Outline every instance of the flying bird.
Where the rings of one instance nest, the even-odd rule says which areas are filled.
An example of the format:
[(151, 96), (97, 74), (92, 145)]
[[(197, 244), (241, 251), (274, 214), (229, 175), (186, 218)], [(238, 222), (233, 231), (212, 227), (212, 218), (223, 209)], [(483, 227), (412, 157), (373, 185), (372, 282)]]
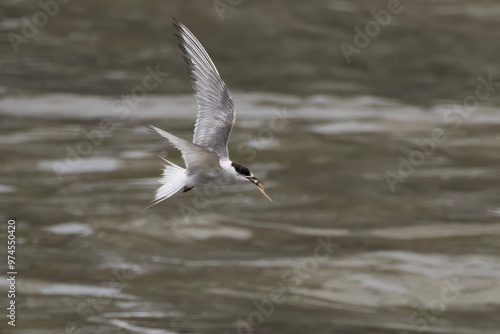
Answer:
[(181, 190), (185, 193), (196, 187), (200, 187), (214, 182), (219, 185), (229, 185), (240, 181), (250, 182), (256, 186), (262, 194), (272, 201), (265, 191), (263, 183), (255, 177), (248, 168), (236, 162), (230, 160), (227, 147), (230, 134), (235, 121), (235, 114), (233, 102), (228, 89), (203, 46), (188, 28), (174, 18), (173, 23), (181, 52), (192, 80), (192, 84), (198, 104), (198, 114), (195, 125), (192, 143), (149, 124), (150, 129), (165, 138), (176, 148), (181, 152), (186, 168), (181, 167), (163, 158), (165, 162), (162, 178), (160, 179), (161, 187), (156, 191), (152, 206), (170, 197)]

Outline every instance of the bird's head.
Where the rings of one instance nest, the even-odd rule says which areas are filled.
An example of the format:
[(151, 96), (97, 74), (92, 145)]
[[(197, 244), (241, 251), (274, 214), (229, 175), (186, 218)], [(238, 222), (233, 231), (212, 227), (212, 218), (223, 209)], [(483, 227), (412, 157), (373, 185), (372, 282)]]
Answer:
[(266, 196), (272, 203), (273, 201), (265, 192), (263, 183), (254, 176), (248, 168), (236, 162), (231, 162), (231, 165), (234, 170), (236, 174), (236, 178), (239, 180), (248, 181), (254, 184), (264, 196)]

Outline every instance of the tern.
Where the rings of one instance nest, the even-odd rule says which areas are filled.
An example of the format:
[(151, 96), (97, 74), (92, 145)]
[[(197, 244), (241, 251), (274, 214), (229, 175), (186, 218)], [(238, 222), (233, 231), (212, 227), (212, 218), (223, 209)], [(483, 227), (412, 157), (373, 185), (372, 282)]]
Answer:
[(192, 84), (198, 105), (198, 114), (195, 125), (192, 143), (149, 124), (150, 129), (165, 138), (176, 148), (181, 152), (186, 168), (181, 167), (161, 157), (165, 162), (162, 178), (160, 179), (161, 187), (156, 191), (152, 206), (170, 197), (181, 190), (185, 193), (196, 187), (201, 187), (211, 183), (215, 183), (221, 186), (235, 183), (241, 181), (250, 182), (256, 186), (262, 194), (272, 202), (271, 198), (265, 192), (263, 183), (253, 175), (251, 171), (246, 167), (229, 159), (228, 148), (228, 140), (235, 121), (235, 113), (233, 101), (229, 91), (208, 54), (202, 45), (190, 30), (176, 19), (174, 18), (173, 23), (181, 52), (192, 80)]

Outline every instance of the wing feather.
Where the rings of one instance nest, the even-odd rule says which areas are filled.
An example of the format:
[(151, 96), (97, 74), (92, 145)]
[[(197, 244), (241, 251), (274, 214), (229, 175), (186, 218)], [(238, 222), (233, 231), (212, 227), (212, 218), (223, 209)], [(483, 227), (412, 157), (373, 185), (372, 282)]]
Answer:
[(228, 157), (227, 144), (235, 119), (234, 105), (228, 89), (218, 72), (214, 64), (205, 49), (194, 35), (181, 23), (174, 18), (173, 25), (177, 31), (176, 35), (178, 39), (181, 51), (192, 79), (192, 83), (198, 104), (198, 114), (194, 129), (193, 143), (219, 155), (221, 157)]
[(215, 154), (197, 145), (175, 136), (152, 125), (147, 126), (154, 132), (169, 140), (170, 143), (180, 151), (185, 162), (188, 173), (196, 173), (200, 171), (208, 171), (212, 169), (221, 169), (219, 162), (219, 157)]

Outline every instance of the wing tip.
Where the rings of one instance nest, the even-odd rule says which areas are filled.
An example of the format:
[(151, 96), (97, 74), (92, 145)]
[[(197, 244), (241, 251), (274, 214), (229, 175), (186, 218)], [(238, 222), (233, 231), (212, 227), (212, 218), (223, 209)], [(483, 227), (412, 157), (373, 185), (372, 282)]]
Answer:
[(182, 25), (182, 24), (176, 17), (172, 17), (172, 25), (175, 27)]
[(146, 127), (148, 130), (149, 131), (156, 134), (159, 134), (159, 130), (161, 130), (155, 126), (151, 124), (147, 124), (149, 125), (146, 125)]
[(178, 20), (177, 18), (173, 17), (172, 18), (172, 25), (175, 29), (178, 32), (174, 34), (179, 38), (180, 38), (183, 33), (183, 31), (187, 29), (185, 25)]

